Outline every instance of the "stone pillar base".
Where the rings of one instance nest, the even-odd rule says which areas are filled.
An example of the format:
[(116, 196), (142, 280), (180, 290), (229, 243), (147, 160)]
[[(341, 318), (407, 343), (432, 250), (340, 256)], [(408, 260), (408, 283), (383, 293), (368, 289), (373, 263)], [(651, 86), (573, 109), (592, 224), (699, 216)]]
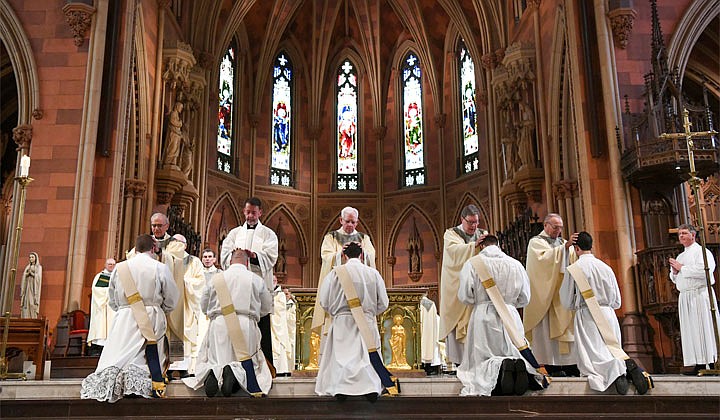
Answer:
[(623, 342), (622, 346), (626, 353), (640, 365), (644, 369), (649, 372), (655, 372), (654, 360), (655, 356), (650, 338), (651, 328), (646, 315), (636, 312), (625, 314), (620, 325)]

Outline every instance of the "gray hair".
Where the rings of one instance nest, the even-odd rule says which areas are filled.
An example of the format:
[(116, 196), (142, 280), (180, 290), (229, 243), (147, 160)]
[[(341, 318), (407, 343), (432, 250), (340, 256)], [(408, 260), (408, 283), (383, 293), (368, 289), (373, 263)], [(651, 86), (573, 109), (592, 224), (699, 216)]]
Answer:
[(162, 223), (165, 224), (169, 224), (169, 220), (167, 216), (163, 213), (157, 212), (159, 213), (154, 213), (151, 217), (151, 222), (152, 224), (152, 220), (158, 217), (161, 217), (164, 222)]
[(463, 209), (461, 213), (461, 217), (464, 218), (469, 217), (467, 216), (475, 215), (479, 216), (480, 215), (480, 211), (478, 207), (472, 204), (470, 204), (463, 208)]
[(678, 231), (681, 230), (687, 230), (690, 232), (697, 234), (697, 229), (691, 224), (689, 224), (685, 223), (687, 224), (682, 224), (678, 227)]
[(347, 214), (352, 214), (356, 217), (355, 218), (359, 219), (359, 213), (357, 209), (349, 206), (342, 209), (341, 212), (340, 216), (344, 219)]
[(548, 213), (545, 217), (543, 221), (544, 224), (549, 222), (551, 218), (557, 218), (561, 220), (562, 220), (562, 218), (559, 214), (555, 213)]

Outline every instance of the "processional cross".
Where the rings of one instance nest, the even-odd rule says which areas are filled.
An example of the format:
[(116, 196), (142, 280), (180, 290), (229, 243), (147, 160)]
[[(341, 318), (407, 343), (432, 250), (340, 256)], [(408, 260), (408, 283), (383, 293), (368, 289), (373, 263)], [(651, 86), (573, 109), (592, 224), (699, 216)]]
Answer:
[(710, 308), (715, 337), (716, 353), (714, 368), (700, 370), (699, 375), (716, 375), (720, 374), (720, 368), (717, 355), (720, 351), (720, 335), (718, 330), (716, 301), (713, 299), (714, 293), (711, 283), (711, 274), (709, 268), (706, 250), (704, 219), (704, 207), (705, 203), (703, 194), (699, 187), (701, 180), (697, 175), (693, 150), (694, 146), (693, 137), (702, 136), (713, 136), (719, 133), (711, 128), (711, 131), (695, 132), (690, 131), (692, 124), (689, 119), (689, 113), (685, 107), (683, 110), (683, 121), (684, 133), (664, 133), (659, 136), (664, 139), (685, 138), (687, 146), (688, 155), (688, 159), (690, 167), (690, 178), (687, 182), (690, 184), (696, 203), (697, 231), (700, 237), (706, 282), (710, 304)]

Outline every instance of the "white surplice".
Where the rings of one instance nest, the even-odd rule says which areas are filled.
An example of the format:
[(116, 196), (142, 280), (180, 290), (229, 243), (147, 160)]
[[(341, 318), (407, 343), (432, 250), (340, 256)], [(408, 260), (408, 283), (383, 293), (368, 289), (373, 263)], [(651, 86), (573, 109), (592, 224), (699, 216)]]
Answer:
[[(524, 359), (528, 373), (534, 375), (539, 383), (543, 379), (522, 356), (511, 340), (495, 307), (478, 277), (470, 260), (463, 265), (459, 278), (458, 300), (466, 305), (473, 305), (469, 323), (462, 362), (457, 369), (457, 378), (463, 383), (462, 396), (490, 396), (497, 383), (498, 376), (504, 359)], [(530, 297), (530, 286), (526, 271), (520, 262), (508, 256), (498, 246), (492, 245), (484, 248), (476, 258), (482, 258), (489, 272), (496, 284), (518, 331), (522, 331), (523, 325), (517, 309), (526, 306)]]
[(94, 277), (92, 284), (90, 325), (87, 338), (87, 342), (94, 345), (104, 346), (116, 312), (110, 308), (108, 304), (109, 297), (108, 296), (109, 285), (104, 287), (98, 287), (97, 285), (101, 275), (107, 276), (109, 280), (111, 272), (104, 269)]
[[(95, 372), (83, 379), (80, 398), (114, 402), (129, 394), (150, 398), (152, 389), (150, 373), (145, 354), (145, 340), (140, 331), (127, 300), (124, 289), (118, 280), (118, 269), (112, 273), (108, 290), (109, 306), (117, 312)], [(179, 296), (175, 282), (167, 266), (155, 260), (145, 252), (118, 264), (127, 264), (138, 291), (141, 295), (152, 326), (157, 338), (158, 352), (161, 366), (165, 365), (166, 355), (163, 337), (166, 331), (167, 326), (165, 313), (170, 311), (176, 306)]]
[[(272, 377), (263, 353), (260, 349), (260, 332), (257, 323), (260, 318), (270, 313), (271, 298), (262, 279), (249, 271), (243, 264), (233, 264), (223, 272), (248, 350), (251, 354), (255, 373), (259, 387), (264, 394), (268, 393), (272, 384)], [(221, 313), (221, 307), (214, 287), (209, 283), (204, 290), (201, 300), (201, 309), (211, 319), (207, 333), (199, 351), (194, 377), (184, 378), (185, 384), (194, 389), (202, 387), (207, 376), (212, 371), (218, 381), (218, 385), (222, 386), (222, 372), (225, 365), (230, 365), (235, 377), (242, 388), (247, 390), (247, 381), (245, 371), (235, 356), (224, 317)]]
[[(710, 303), (706, 281), (701, 245), (695, 242), (687, 248), (675, 259), (684, 265), (676, 275), (670, 269), (670, 277), (679, 292), (678, 306), (684, 366), (690, 366), (701, 364), (714, 363), (717, 355), (716, 351), (714, 330), (710, 308)], [(714, 284), (715, 261), (711, 250), (706, 250), (711, 283)], [(717, 309), (717, 301), (713, 292), (714, 305)], [(720, 317), (718, 317), (718, 325), (720, 325)]]
[(274, 291), (274, 300), (273, 311), (270, 318), (271, 324), (272, 349), (273, 353), (273, 365), (278, 373), (289, 373), (291, 369), (288, 363), (288, 354), (290, 350), (290, 345), (287, 318), (287, 304), (285, 295), (280, 286), (277, 286)]
[[(345, 294), (335, 272), (331, 271), (324, 280), (317, 296), (324, 310), (332, 316), (332, 322), (325, 341), (316, 382), (315, 392), (321, 396), (331, 396), (339, 394), (352, 395), (362, 395), (372, 393), (381, 393), (383, 389), (380, 379), (370, 362), (368, 347), (363, 341), (356, 323), (350, 311)], [(387, 309), (389, 302), (384, 282), (378, 271), (363, 264), (359, 259), (352, 258), (345, 265), (361, 302), (365, 318), (374, 336), (374, 343), (369, 344), (380, 351), (381, 345), (376, 316)]]
[(273, 271), (278, 255), (278, 240), (274, 231), (258, 221), (254, 229), (248, 229), (247, 222), (231, 230), (223, 242), (220, 255), (222, 268), (225, 269), (230, 265), (231, 256), (234, 249), (244, 249), (253, 251), (257, 256), (257, 265), (251, 261), (249, 265), (250, 270), (262, 278), (268, 291), (273, 291)]
[(439, 341), (439, 317), (435, 303), (430, 299), (425, 296), (421, 300), (419, 307), (421, 328), (421, 359), (422, 363), (428, 363), (432, 366), (440, 365), (442, 361), (440, 357)]
[[(624, 360), (616, 359), (610, 352), (602, 337), (595, 321), (571, 274), (566, 270), (560, 290), (560, 299), (565, 308), (575, 311), (574, 324), (574, 351), (577, 357), (577, 366), (582, 376), (587, 376), (590, 388), (599, 391), (605, 391), (621, 375), (626, 373), (626, 365)], [(619, 343), (621, 343), (621, 332), (618, 320), (614, 310), (621, 306), (621, 297), (616, 278), (612, 270), (607, 264), (590, 254), (583, 254), (578, 259), (576, 263), (585, 275), (593, 291), (601, 310)]]

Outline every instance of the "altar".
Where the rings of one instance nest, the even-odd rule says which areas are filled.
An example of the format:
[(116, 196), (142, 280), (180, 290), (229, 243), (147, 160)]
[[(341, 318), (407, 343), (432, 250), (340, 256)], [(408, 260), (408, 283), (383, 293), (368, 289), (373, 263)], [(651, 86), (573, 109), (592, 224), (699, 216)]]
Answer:
[[(420, 369), (421, 359), (421, 345), (420, 302), (428, 290), (420, 288), (387, 289), (389, 301), (388, 309), (377, 318), (377, 324), (381, 339), (383, 360), (388, 369), (395, 371), (408, 371)], [(295, 370), (300, 371), (316, 371), (319, 365), (318, 354), (320, 338), (316, 333), (311, 332), (311, 328), (316, 296), (316, 289), (294, 289), (293, 294), (297, 300), (296, 333), (296, 357)]]

